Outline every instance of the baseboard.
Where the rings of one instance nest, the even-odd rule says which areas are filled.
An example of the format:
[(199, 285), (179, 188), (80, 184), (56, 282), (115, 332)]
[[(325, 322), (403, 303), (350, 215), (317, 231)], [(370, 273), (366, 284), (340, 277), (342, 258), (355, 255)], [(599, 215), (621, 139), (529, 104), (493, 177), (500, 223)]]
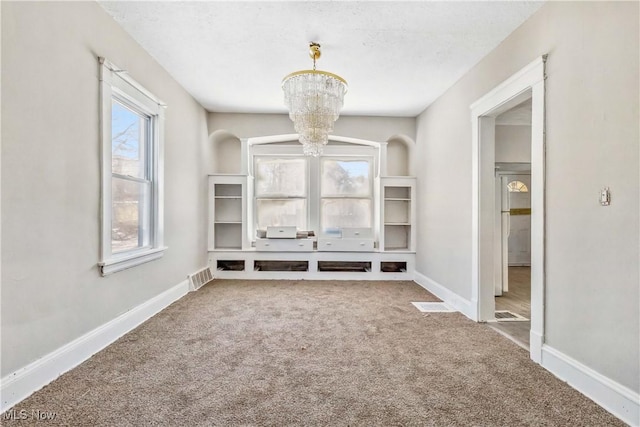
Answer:
[(597, 372), (548, 345), (542, 345), (542, 366), (605, 409), (631, 426), (636, 427), (640, 425), (640, 395), (626, 387)]
[(454, 292), (448, 289), (442, 285), (422, 274), (416, 271), (414, 273), (414, 281), (431, 293), (439, 298), (449, 306), (459, 311), (467, 317), (475, 321), (476, 319), (475, 312), (476, 314), (476, 309), (469, 300), (464, 299)]
[(543, 336), (532, 330), (530, 330), (529, 344), (530, 352), (530, 356), (533, 361), (539, 364), (542, 364), (542, 350), (544, 342)]
[(2, 378), (0, 387), (1, 403), (0, 412), (4, 412), (54, 380), (61, 375), (77, 366), (116, 340), (188, 293), (190, 283), (186, 280), (103, 325), (95, 329), (26, 366)]

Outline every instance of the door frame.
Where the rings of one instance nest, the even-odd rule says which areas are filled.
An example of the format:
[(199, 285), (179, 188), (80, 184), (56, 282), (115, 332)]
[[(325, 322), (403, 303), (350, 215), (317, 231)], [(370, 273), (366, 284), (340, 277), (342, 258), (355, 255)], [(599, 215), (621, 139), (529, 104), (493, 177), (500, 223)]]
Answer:
[(532, 103), (531, 154), (531, 308), (530, 358), (541, 364), (544, 338), (544, 235), (545, 168), (544, 87), (546, 54), (538, 58), (483, 96), (471, 105), (472, 138), (472, 305), (474, 320), (482, 322), (494, 320), (495, 303), (494, 296), (494, 273), (495, 175), (495, 117), (530, 98)]
[[(508, 271), (506, 282), (504, 270), (508, 270), (509, 267), (508, 254), (505, 262), (503, 244), (504, 238), (502, 224), (502, 199), (504, 195), (502, 191), (502, 178), (509, 176), (528, 176), (528, 187), (531, 187), (531, 180), (530, 163), (514, 163), (514, 165), (528, 165), (526, 170), (506, 169), (497, 169), (498, 162), (496, 163), (495, 182), (496, 180), (495, 195), (496, 215), (494, 233), (495, 266), (494, 277), (494, 287), (497, 291), (498, 282), (500, 282), (500, 287), (503, 293), (508, 291)], [(529, 241), (529, 253), (531, 245)], [(527, 264), (530, 268), (531, 263)], [(507, 163), (501, 163), (502, 166)], [(508, 244), (507, 246), (507, 255), (508, 253)], [(529, 191), (529, 198), (531, 196)]]

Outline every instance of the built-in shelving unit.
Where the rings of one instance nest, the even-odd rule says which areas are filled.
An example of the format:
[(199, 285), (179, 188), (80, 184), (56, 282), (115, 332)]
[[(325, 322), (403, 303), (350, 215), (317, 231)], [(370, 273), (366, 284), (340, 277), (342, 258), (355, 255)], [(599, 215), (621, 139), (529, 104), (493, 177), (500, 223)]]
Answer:
[(351, 279), (370, 280), (383, 279), (402, 280), (413, 279), (415, 268), (415, 205), (416, 183), (414, 177), (380, 177), (376, 182), (376, 226), (369, 229), (343, 229), (340, 238), (288, 238), (262, 238), (252, 237), (247, 235), (249, 213), (247, 204), (248, 186), (253, 184), (246, 175), (212, 175), (209, 179), (210, 226), (209, 231), (209, 264), (215, 271), (215, 277), (222, 278), (255, 279)]
[(383, 177), (381, 180), (383, 200), (381, 235), (381, 242), (380, 246), (383, 251), (407, 251), (411, 252), (415, 251), (415, 228), (413, 224), (415, 221), (415, 178), (411, 177)]
[(242, 250), (244, 246), (246, 220), (245, 189), (246, 177), (239, 175), (212, 175), (209, 179), (209, 204), (210, 212), (209, 219), (210, 223), (209, 230), (209, 250)]
[(304, 252), (265, 252), (250, 249), (241, 251), (228, 251), (218, 250), (209, 252), (209, 265), (215, 268), (214, 277), (219, 278), (239, 279), (292, 280), (308, 279), (351, 280), (412, 280), (415, 269), (415, 254), (408, 252), (333, 252), (320, 251)]

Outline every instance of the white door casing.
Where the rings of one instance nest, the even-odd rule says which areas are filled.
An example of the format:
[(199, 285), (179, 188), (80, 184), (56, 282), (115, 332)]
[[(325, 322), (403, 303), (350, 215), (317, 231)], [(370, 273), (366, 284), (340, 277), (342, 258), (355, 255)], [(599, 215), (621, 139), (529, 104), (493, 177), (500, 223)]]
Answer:
[(472, 289), (473, 318), (477, 321), (486, 321), (494, 319), (495, 302), (494, 298), (495, 280), (495, 186), (495, 117), (503, 112), (528, 99), (532, 99), (531, 153), (531, 309), (530, 358), (541, 364), (544, 332), (544, 164), (545, 157), (544, 142), (544, 101), (545, 55), (538, 58), (496, 87), (471, 105), (472, 135), (472, 273), (471, 281)]

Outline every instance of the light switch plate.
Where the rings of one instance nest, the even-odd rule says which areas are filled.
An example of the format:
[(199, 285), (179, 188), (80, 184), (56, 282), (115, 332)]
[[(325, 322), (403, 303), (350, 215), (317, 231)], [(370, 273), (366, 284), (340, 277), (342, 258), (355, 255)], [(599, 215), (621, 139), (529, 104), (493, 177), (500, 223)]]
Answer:
[(600, 204), (603, 206), (609, 206), (611, 201), (611, 197), (609, 188), (605, 186), (600, 192)]

